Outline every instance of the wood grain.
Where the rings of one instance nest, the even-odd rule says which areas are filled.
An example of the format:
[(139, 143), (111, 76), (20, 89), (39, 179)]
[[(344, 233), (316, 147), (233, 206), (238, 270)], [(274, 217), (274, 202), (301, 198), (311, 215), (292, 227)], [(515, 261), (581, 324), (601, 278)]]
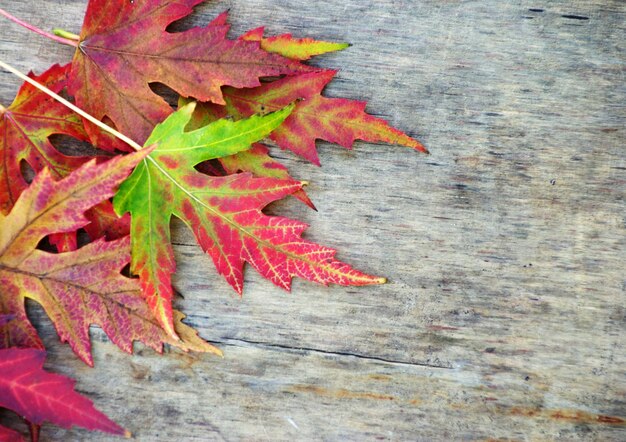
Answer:
[[(174, 284), (182, 296), (177, 303), (205, 339), (218, 343), (225, 352), (225, 359), (172, 352), (163, 357), (139, 346), (133, 357), (119, 352), (97, 328), (93, 330), (96, 369), (85, 367), (57, 338), (48, 320), (34, 307), (32, 313), (50, 351), (49, 368), (78, 379), (78, 388), (140, 441), (211, 440), (559, 440), (626, 441), (626, 302), (625, 132), (626, 5), (620, 0), (526, 2), (435, 0), (217, 1), (204, 4), (177, 28), (202, 24), (229, 7), (234, 35), (264, 24), (271, 34), (285, 33), (353, 43), (349, 50), (315, 59), (314, 64), (342, 70), (326, 95), (369, 100), (368, 110), (420, 139), (433, 153), (427, 157), (402, 148), (358, 143), (353, 152), (319, 142), (322, 169), (275, 150), (298, 178), (310, 180), (309, 193), (320, 211), (316, 214), (294, 200), (272, 206), (270, 211), (300, 218), (311, 224), (307, 237), (340, 249), (340, 257), (363, 270), (390, 278), (386, 286), (358, 289), (317, 286), (298, 280), (289, 295), (248, 271), (243, 300), (230, 291), (182, 225), (175, 223), (173, 233), (179, 268)], [(71, 50), (3, 21), (0, 30), (0, 57), (25, 70), (43, 71), (49, 64), (71, 60)], [(0, 0), (1, 7), (38, 26), (79, 31), (86, 0)], [(43, 426), (42, 440), (117, 440), (104, 435)], [(20, 82), (0, 71), (0, 103), (9, 105)], [(20, 426), (16, 418), (4, 412), (0, 422)]]

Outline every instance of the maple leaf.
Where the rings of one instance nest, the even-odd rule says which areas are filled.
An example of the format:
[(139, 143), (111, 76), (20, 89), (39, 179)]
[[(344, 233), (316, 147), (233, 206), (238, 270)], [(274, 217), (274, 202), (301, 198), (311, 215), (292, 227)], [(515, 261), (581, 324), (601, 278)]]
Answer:
[[(65, 428), (78, 426), (91, 430), (96, 430), (121, 435), (130, 435), (124, 429), (111, 420), (107, 416), (95, 409), (91, 401), (74, 391), (74, 381), (66, 377), (44, 371), (43, 366), (45, 355), (45, 351), (33, 349), (1, 349), (0, 354), (0, 407), (12, 410), (33, 424), (39, 426), (46, 421)], [(14, 439), (4, 438), (2, 430), (0, 426), (0, 440), (23, 440), (19, 434), (12, 432)], [(6, 428), (6, 435), (11, 436)]]
[(151, 150), (147, 149), (141, 152), (115, 158), (98, 166), (93, 159), (60, 181), (55, 181), (47, 168), (36, 176), (32, 183), (22, 194), (8, 215), (0, 215), (0, 314), (11, 314), (15, 319), (0, 327), (0, 346), (41, 347), (41, 343), (27, 317), (24, 307), (25, 297), (39, 302), (52, 320), (62, 341), (68, 341), (75, 353), (89, 365), (93, 365), (89, 335), (89, 325), (99, 324), (113, 342), (125, 351), (132, 352), (132, 341), (139, 340), (160, 352), (164, 342), (189, 350), (220, 352), (196, 336), (192, 330), (181, 322), (182, 316), (176, 312), (175, 327), (183, 341), (175, 340), (163, 331), (142, 297), (138, 281), (124, 276), (119, 272), (129, 261), (130, 240), (128, 236), (109, 242), (99, 239), (73, 252), (54, 254), (35, 249), (40, 240), (51, 233), (76, 231), (87, 223), (84, 212), (103, 200), (112, 196), (117, 185), (128, 176), (129, 171)]
[(196, 27), (180, 33), (166, 32), (167, 25), (192, 13), (192, 7), (205, 0), (149, 0), (132, 2), (127, 0), (89, 0), (78, 47), (73, 60), (69, 89), (79, 106), (98, 119), (109, 117), (118, 129), (132, 139), (141, 143), (147, 139), (155, 125), (165, 119), (172, 111), (171, 107), (149, 88), (149, 84), (157, 82), (167, 85), (183, 96), (224, 104), (220, 86), (249, 87), (258, 86), (260, 77), (309, 72), (314, 69), (280, 56), (263, 51), (257, 42), (227, 39), (228, 26), (218, 21), (202, 28)]
[(121, 186), (113, 201), (117, 213), (131, 212), (132, 261), (130, 270), (139, 276), (149, 303), (167, 329), (171, 305), (171, 276), (175, 271), (175, 262), (170, 243), (170, 218), (175, 216), (183, 220), (192, 230), (202, 248), (211, 256), (218, 271), (241, 294), (243, 283), (243, 264), (247, 261), (262, 275), (287, 290), (294, 275), (318, 282), (357, 285), (381, 283), (382, 279), (363, 274), (334, 259), (335, 251), (304, 240), (300, 236), (307, 225), (286, 218), (266, 216), (260, 210), (271, 202), (301, 190), (302, 182), (287, 179), (255, 178), (248, 173), (219, 177), (209, 176), (196, 171), (193, 166), (208, 160), (233, 154), (249, 148), (250, 144), (262, 138), (281, 124), (291, 111), (291, 107), (270, 114), (237, 121), (221, 120), (193, 132), (181, 131), (190, 121), (194, 108), (193, 102), (181, 109), (156, 128), (146, 145), (157, 144), (155, 149)]
[[(280, 125), (293, 109), (293, 105), (264, 117), (258, 116), (236, 122), (223, 119), (195, 130), (183, 132), (192, 117), (195, 106), (193, 101), (180, 109), (163, 123), (157, 126), (145, 145), (156, 145), (156, 150), (145, 159), (122, 185), (114, 199), (114, 205), (118, 214), (131, 213), (132, 260), (131, 271), (139, 276), (146, 300), (167, 331), (173, 335), (171, 302), (172, 298), (171, 276), (175, 271), (175, 264), (170, 242), (170, 219), (173, 214), (196, 229), (200, 225), (196, 211), (203, 206), (207, 197), (235, 191), (209, 177), (194, 170), (194, 166), (204, 161), (234, 154), (249, 148), (252, 143), (263, 138)], [(250, 189), (250, 199), (259, 191)]]
[[(93, 157), (85, 156), (67, 156), (58, 151), (49, 140), (52, 135), (66, 135), (82, 141), (88, 140), (81, 118), (65, 106), (26, 82), (21, 86), (13, 103), (7, 108), (0, 111), (0, 213), (7, 215), (21, 193), (28, 185), (27, 177), (22, 174), (21, 163), (25, 161), (36, 174), (46, 166), (54, 178), (63, 178)], [(88, 211), (86, 216), (91, 222), (84, 228), (93, 240), (105, 235), (108, 239), (115, 239), (128, 234), (129, 228), (129, 218), (119, 219), (115, 214), (109, 201), (104, 201)], [(70, 65), (63, 66), (55, 65), (39, 76), (32, 74), (28, 76), (56, 93), (65, 88)], [(50, 235), (50, 241), (60, 251), (76, 250), (76, 232)], [(95, 157), (103, 161), (105, 157)], [(102, 136), (103, 142), (108, 139)]]
[(382, 142), (401, 145), (428, 153), (422, 144), (400, 131), (391, 127), (388, 123), (365, 112), (366, 103), (342, 98), (328, 98), (321, 95), (322, 91), (335, 75), (337, 71), (322, 71), (289, 77), (265, 84), (256, 88), (246, 89), (224, 88), (223, 93), (226, 103), (225, 107), (209, 104), (213, 113), (221, 116), (230, 115), (240, 118), (259, 113), (271, 112), (297, 100), (296, 108), (284, 124), (269, 136), (281, 148), (290, 150), (315, 164), (320, 165), (315, 142), (320, 139), (351, 149), (354, 141), (358, 139), (371, 142)]

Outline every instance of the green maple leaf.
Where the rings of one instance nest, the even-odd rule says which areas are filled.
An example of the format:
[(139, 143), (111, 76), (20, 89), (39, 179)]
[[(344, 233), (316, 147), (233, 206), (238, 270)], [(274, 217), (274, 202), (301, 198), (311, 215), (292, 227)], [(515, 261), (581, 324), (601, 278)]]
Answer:
[(251, 144), (265, 137), (282, 124), (292, 111), (293, 105), (264, 116), (255, 116), (235, 122), (223, 119), (191, 132), (182, 131), (192, 118), (195, 102), (183, 107), (155, 129), (146, 144), (155, 148), (135, 169), (131, 176), (123, 183), (114, 199), (114, 205), (118, 214), (131, 213), (132, 260), (131, 271), (139, 276), (148, 303), (167, 331), (173, 333), (171, 307), (172, 292), (171, 277), (176, 267), (170, 241), (170, 220), (173, 215), (184, 221), (193, 232), (202, 248), (211, 256), (218, 271), (241, 294), (243, 287), (243, 264), (248, 262), (265, 277), (281, 287), (289, 289), (293, 275), (324, 284), (362, 285), (381, 283), (384, 279), (366, 275), (334, 259), (335, 250), (302, 239), (301, 234), (307, 226), (297, 221), (263, 214), (261, 210), (268, 204), (302, 189), (303, 182), (272, 177), (256, 178), (247, 173), (219, 177), (204, 175), (193, 168), (198, 164), (211, 159), (229, 156), (250, 148)]

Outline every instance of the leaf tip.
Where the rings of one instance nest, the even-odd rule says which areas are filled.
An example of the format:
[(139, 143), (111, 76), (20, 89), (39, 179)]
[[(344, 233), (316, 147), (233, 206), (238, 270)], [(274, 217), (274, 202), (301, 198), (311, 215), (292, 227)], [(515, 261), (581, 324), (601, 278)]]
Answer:
[(431, 154), (429, 150), (424, 146), (420, 144), (420, 147), (422, 147), (417, 149), (427, 155), (429, 155)]
[(410, 147), (414, 148), (413, 149), (423, 153), (427, 155), (430, 155), (430, 152), (423, 144), (416, 140), (412, 138), (411, 137), (412, 142)]

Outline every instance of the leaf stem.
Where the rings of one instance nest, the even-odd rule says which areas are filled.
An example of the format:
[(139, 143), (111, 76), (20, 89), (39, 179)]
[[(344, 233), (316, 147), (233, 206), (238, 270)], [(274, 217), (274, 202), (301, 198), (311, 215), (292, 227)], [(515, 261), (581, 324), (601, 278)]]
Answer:
[(29, 432), (31, 437), (31, 442), (38, 442), (39, 440), (40, 430), (41, 426), (33, 423), (27, 420), (26, 421), (27, 423), (29, 428)]
[(134, 149), (138, 151), (142, 149), (140, 145), (128, 137), (102, 122), (44, 86), (11, 66), (0, 60), (0, 66), (25, 81), (29, 83), (38, 89), (56, 100), (103, 130), (107, 132), (131, 146)]
[(56, 29), (53, 29), (53, 34), (59, 37), (65, 38), (74, 41), (78, 42), (80, 40), (80, 36), (76, 34), (70, 32), (63, 29), (58, 28), (54, 28)]
[(0, 8), (0, 15), (1, 15), (18, 24), (36, 33), (58, 42), (64, 44), (76, 47), (78, 46), (78, 42), (67, 38), (60, 37), (42, 30), (30, 24), (25, 22), (10, 14), (4, 10)]

